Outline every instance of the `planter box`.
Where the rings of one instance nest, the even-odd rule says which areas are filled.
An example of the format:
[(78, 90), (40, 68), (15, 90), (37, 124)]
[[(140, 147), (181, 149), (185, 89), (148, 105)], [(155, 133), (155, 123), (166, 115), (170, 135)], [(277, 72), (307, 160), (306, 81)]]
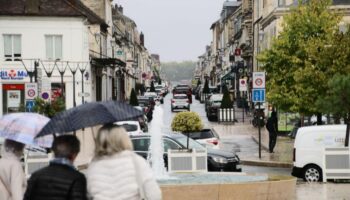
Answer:
[(168, 153), (168, 169), (169, 173), (176, 172), (207, 172), (207, 151), (206, 149), (200, 150), (193, 149), (192, 151), (187, 149), (181, 150), (170, 150), (169, 148)]
[(234, 108), (223, 108), (225, 109), (220, 108), (219, 110), (218, 108), (218, 122), (235, 122), (235, 112)]

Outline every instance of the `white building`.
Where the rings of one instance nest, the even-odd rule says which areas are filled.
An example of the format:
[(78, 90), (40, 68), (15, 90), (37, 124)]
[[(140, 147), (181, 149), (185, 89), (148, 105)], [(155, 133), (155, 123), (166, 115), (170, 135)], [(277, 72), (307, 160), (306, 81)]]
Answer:
[[(0, 103), (0, 116), (9, 112), (15, 112), (25, 104), (25, 97), (24, 84), (31, 81), (20, 59), (32, 59), (51, 60), (53, 65), (53, 60), (67, 61), (72, 67), (75, 62), (84, 62), (88, 66), (84, 75), (85, 81), (84, 85), (85, 93), (93, 94), (96, 87), (92, 85), (91, 78), (91, 73), (89, 64), (89, 31), (88, 24), (94, 24), (103, 23), (103, 21), (78, 1), (72, 0), (68, 1), (56, 0), (45, 1), (29, 0), (25, 2), (18, 0), (13, 0), (9, 1), (2, 1), (0, 8)], [(48, 78), (41, 63), (39, 61), (38, 80), (39, 89), (44, 84), (49, 85), (54, 89), (60, 87), (61, 79), (57, 68), (55, 68), (51, 78)], [(65, 91), (65, 100), (67, 108), (73, 107), (73, 86), (72, 73), (67, 66), (63, 79)], [(75, 95), (77, 105), (81, 104), (82, 100), (77, 93), (81, 92), (81, 74), (79, 70), (76, 73), (76, 90)], [(85, 97), (84, 101), (90, 102), (92, 97)], [(45, 68), (53, 67), (46, 63)], [(56, 9), (58, 5), (61, 9)]]

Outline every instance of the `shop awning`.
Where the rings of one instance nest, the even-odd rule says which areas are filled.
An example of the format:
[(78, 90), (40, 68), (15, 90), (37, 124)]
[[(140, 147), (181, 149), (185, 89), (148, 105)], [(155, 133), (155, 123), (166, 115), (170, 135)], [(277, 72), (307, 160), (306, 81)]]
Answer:
[(108, 66), (109, 67), (115, 67), (119, 66), (123, 67), (127, 66), (125, 65), (127, 64), (119, 59), (115, 58), (92, 58), (92, 65), (104, 67)]
[(234, 78), (234, 74), (231, 72), (228, 73), (221, 77), (222, 82), (223, 81), (228, 80), (233, 80)]

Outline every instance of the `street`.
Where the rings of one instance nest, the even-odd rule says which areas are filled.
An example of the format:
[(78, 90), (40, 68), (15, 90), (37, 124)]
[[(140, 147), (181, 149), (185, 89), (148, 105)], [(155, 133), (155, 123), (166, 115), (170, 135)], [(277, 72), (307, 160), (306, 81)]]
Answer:
[[(304, 182), (302, 179), (298, 179), (296, 188), (295, 199), (299, 200), (320, 199), (318, 200), (337, 199), (345, 200), (350, 199), (350, 190), (346, 189), (350, 186), (350, 184), (346, 182), (338, 183), (333, 182), (323, 183), (314, 183), (312, 184)], [(233, 135), (222, 133), (217, 133), (220, 135), (222, 144), (221, 143), (220, 149), (232, 152), (236, 152), (241, 158), (248, 157), (251, 155), (256, 155), (258, 151), (258, 145), (249, 135), (245, 135), (238, 133)], [(292, 169), (288, 168), (268, 167), (243, 165), (242, 170), (247, 173), (252, 173), (276, 175), (290, 175)], [(164, 126), (162, 130), (166, 133), (171, 132), (171, 122), (176, 113), (181, 111), (171, 112), (170, 103), (172, 96), (170, 92), (164, 99), (164, 104), (160, 105), (164, 108)], [(191, 111), (198, 113), (201, 116), (203, 124), (205, 128), (212, 128), (215, 126), (223, 126), (225, 125), (220, 125), (216, 122), (209, 122), (206, 116), (204, 108), (204, 104), (200, 104), (193, 96), (193, 102), (191, 105)]]

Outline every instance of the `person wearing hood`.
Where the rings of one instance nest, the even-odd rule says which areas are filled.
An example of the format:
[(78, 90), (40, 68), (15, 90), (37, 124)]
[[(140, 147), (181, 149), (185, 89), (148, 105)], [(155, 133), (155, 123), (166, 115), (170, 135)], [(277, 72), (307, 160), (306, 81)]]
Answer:
[(4, 140), (4, 145), (1, 151), (2, 158), (0, 160), (0, 200), (23, 200), (23, 196), (25, 191), (26, 185), (26, 180), (22, 165), (20, 161), (21, 157), (23, 154), (24, 144), (11, 140)]

